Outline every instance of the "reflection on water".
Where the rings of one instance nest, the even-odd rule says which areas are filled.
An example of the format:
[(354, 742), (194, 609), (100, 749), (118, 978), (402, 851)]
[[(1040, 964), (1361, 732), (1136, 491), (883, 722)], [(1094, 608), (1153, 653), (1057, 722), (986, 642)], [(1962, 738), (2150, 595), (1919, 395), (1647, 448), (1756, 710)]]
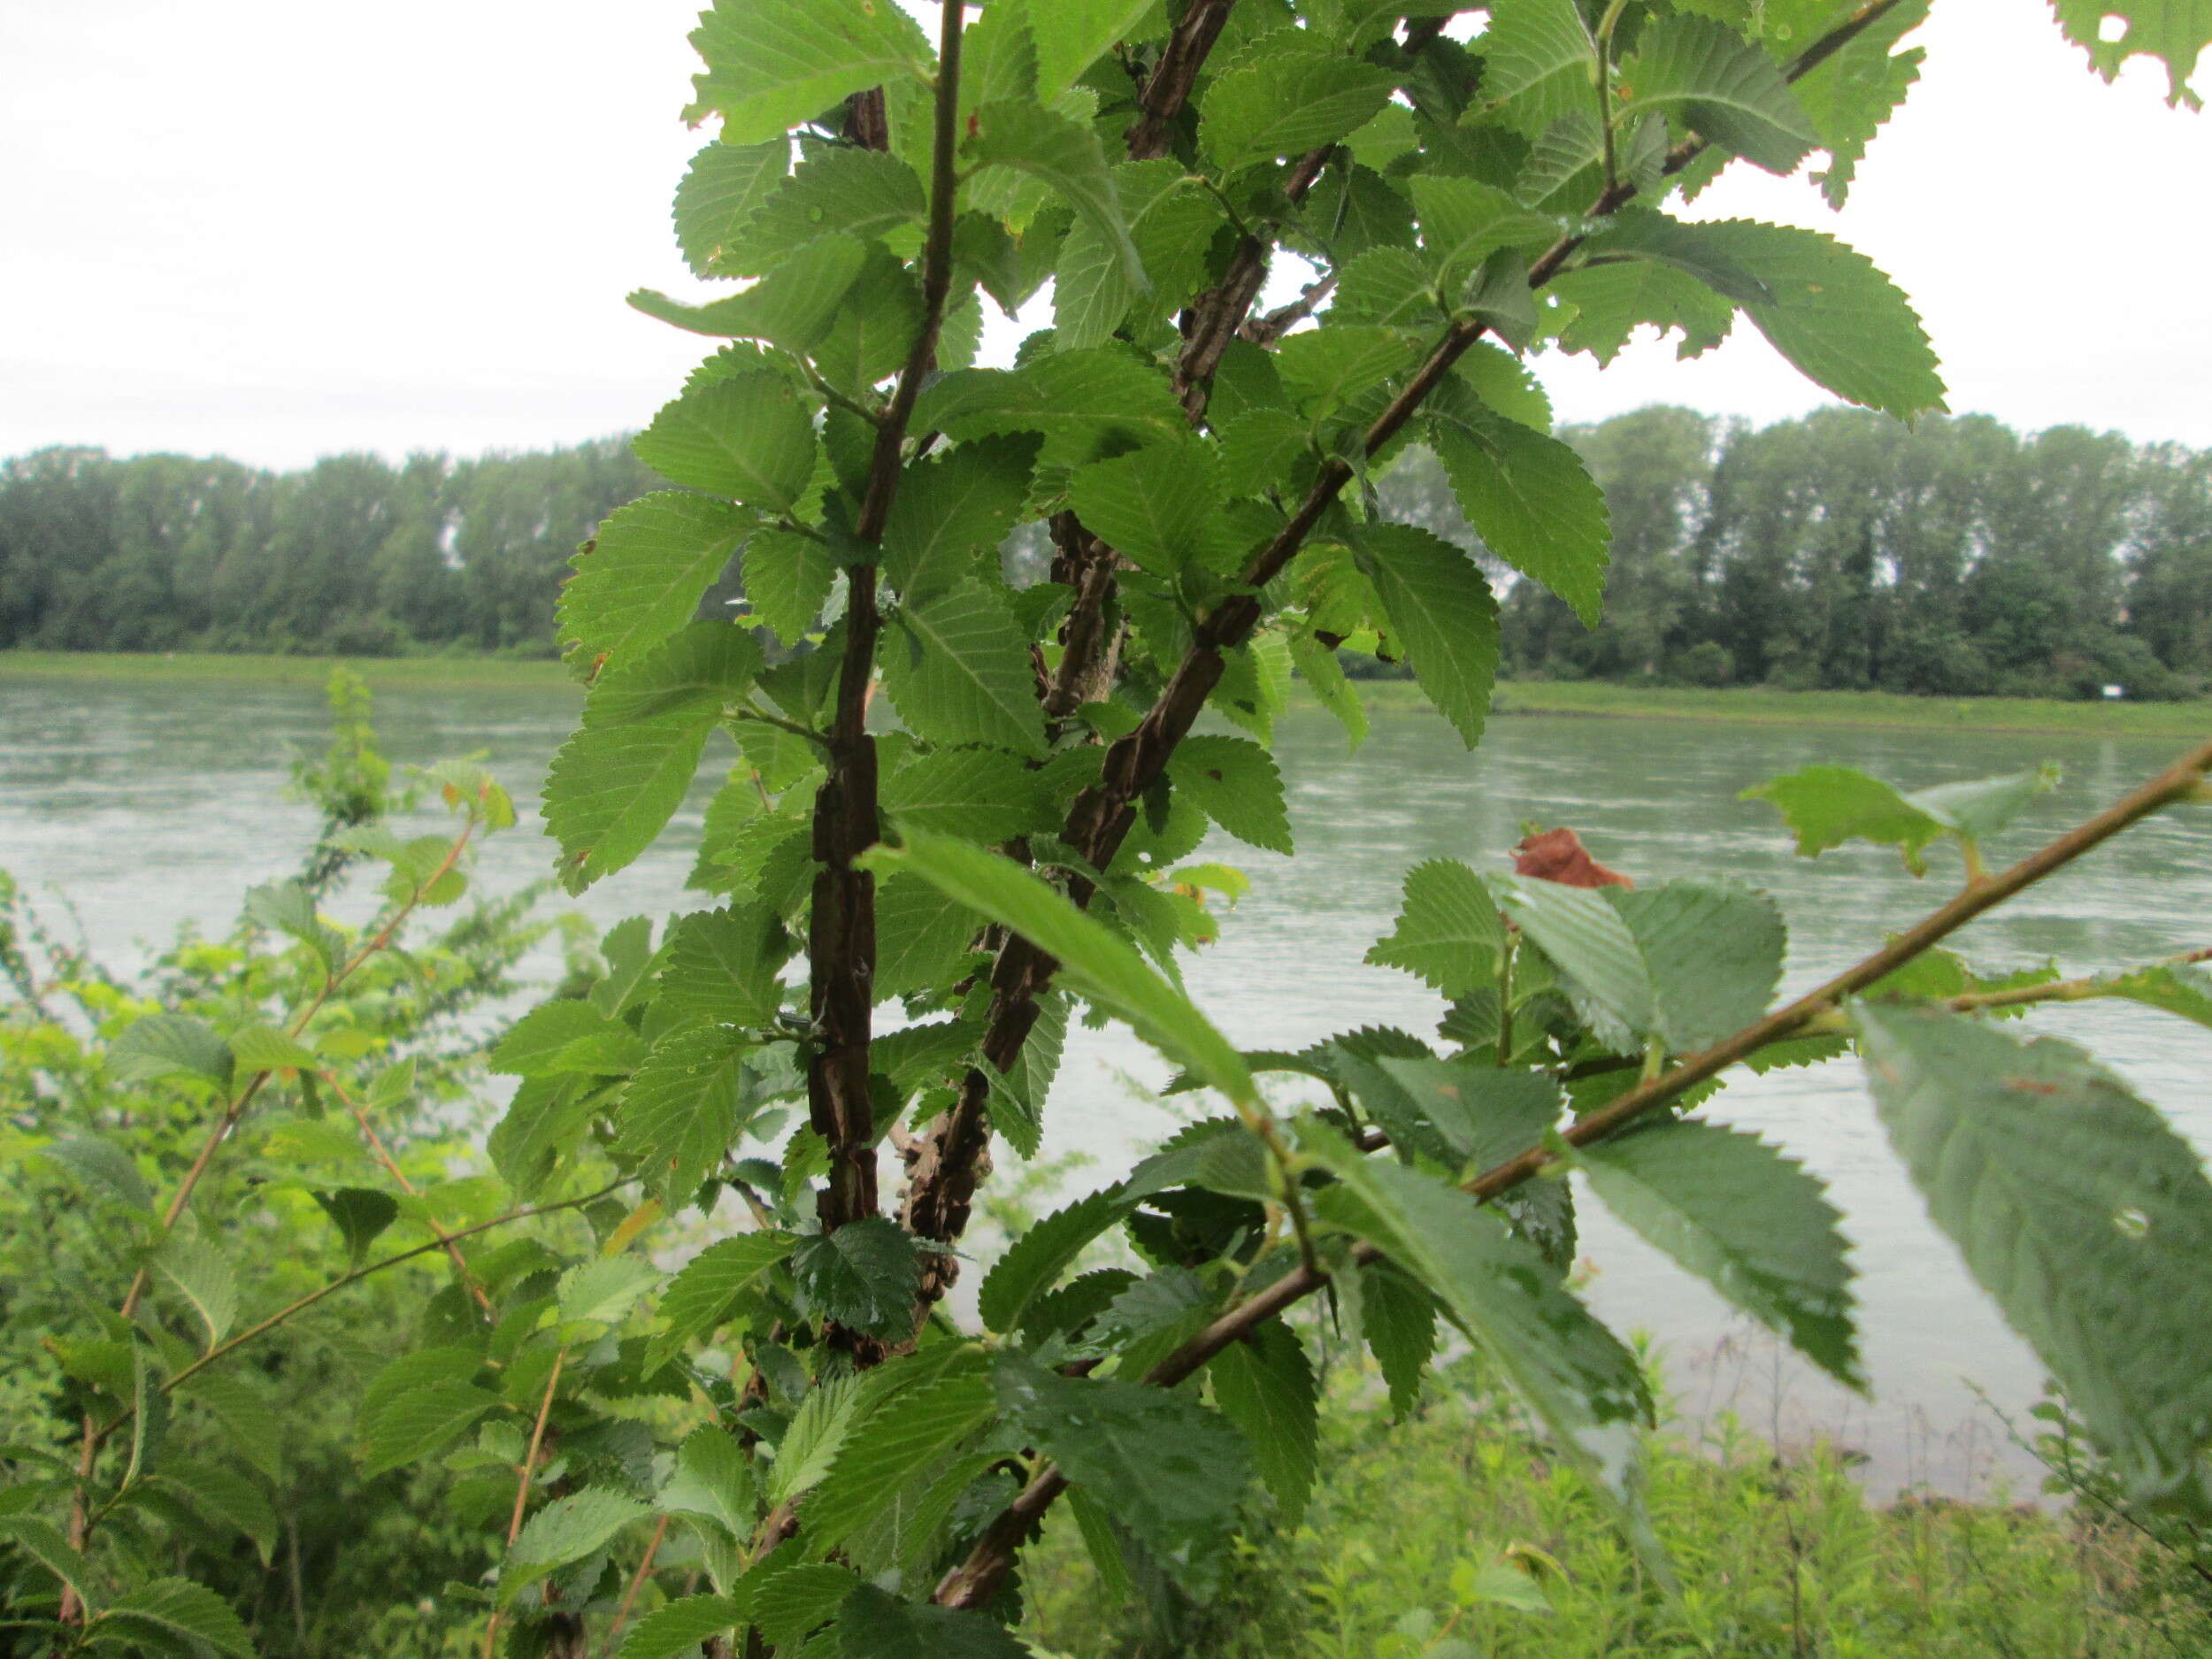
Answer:
[[(1946, 895), (1951, 868), (1915, 883), (1888, 854), (1865, 848), (1797, 860), (1769, 808), (1736, 799), (1744, 786), (1816, 760), (1864, 766), (1911, 787), (2061, 760), (2067, 780), (1992, 852), (2001, 858), (2098, 806), (2161, 764), (2178, 745), (2154, 741), (1710, 726), (1522, 717), (1498, 720), (1479, 755), (1468, 756), (1440, 719), (1386, 715), (1355, 759), (1325, 716), (1287, 721), (1280, 754), (1301, 856), (1290, 861), (1226, 842), (1208, 849), (1248, 869), (1255, 888), (1189, 975), (1192, 989), (1233, 1038), (1247, 1047), (1295, 1047), (1353, 1025), (1390, 1023), (1426, 1035), (1441, 1004), (1404, 974), (1360, 964), (1365, 949), (1389, 926), (1405, 869), (1440, 855), (1499, 870), (1524, 818), (1575, 826), (1603, 862), (1647, 880), (1724, 872), (1774, 893), (1793, 927), (1786, 990), (1817, 983)], [(1748, 1333), (1709, 1292), (1586, 1205), (1582, 1233), (1592, 1302), (1617, 1327), (1660, 1334), (1686, 1411), (1734, 1409), (1762, 1431), (1826, 1427), (1871, 1453), (1877, 1486), (1920, 1478), (1955, 1486), (1993, 1455), (1973, 1389), (2015, 1410), (2034, 1398), (2034, 1363), (1974, 1288), (1896, 1171), (1850, 1063), (1736, 1080), (1708, 1111), (1777, 1140), (1830, 1184), (1856, 1247), (1873, 1402), (1845, 1395)], [(91, 941), (112, 957), (191, 918), (222, 926), (250, 885), (290, 872), (313, 823), (309, 810), (280, 799), (288, 752), (322, 743), (320, 699), (304, 687), (0, 682), (0, 860), (42, 898), (68, 895)], [(2212, 812), (2158, 818), (1969, 931), (1962, 947), (1980, 962), (2014, 965), (2049, 956), (2070, 972), (2145, 960), (2212, 941)], [(412, 762), (480, 752), (526, 810), (574, 704), (558, 689), (382, 692), (376, 712), (389, 753)], [(1170, 1120), (1130, 1079), (1157, 1085), (1165, 1068), (1120, 1031), (1076, 1033), (1048, 1124), (1048, 1154), (1088, 1153), (1085, 1183), (1109, 1179)], [(2089, 1041), (2204, 1147), (2212, 1143), (2211, 1033), (2129, 1004), (2039, 1013), (2039, 1027)], [(677, 908), (710, 773), (662, 848), (580, 902), (599, 921)], [(502, 888), (545, 874), (548, 849), (526, 821), (486, 844), (478, 880)], [(1972, 1447), (1955, 1432), (1980, 1417)]]

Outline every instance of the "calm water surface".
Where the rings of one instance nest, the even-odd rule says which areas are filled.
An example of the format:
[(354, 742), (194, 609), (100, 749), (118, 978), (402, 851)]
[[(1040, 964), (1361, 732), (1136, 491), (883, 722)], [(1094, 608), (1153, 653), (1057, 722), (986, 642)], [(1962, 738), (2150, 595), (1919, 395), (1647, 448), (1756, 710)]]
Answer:
[[(1786, 991), (1815, 984), (1946, 896), (1949, 870), (1919, 884), (1871, 848), (1797, 860), (1768, 808), (1736, 800), (1744, 786), (1816, 760), (1864, 766), (1912, 787), (2061, 760), (2066, 781), (1993, 851), (2014, 855), (2154, 771), (2180, 745), (2161, 741), (1757, 727), (1523, 717), (1499, 719), (1474, 757), (1433, 717), (1381, 715), (1366, 747), (1348, 761), (1339, 730), (1319, 714), (1287, 721), (1280, 752), (1301, 856), (1292, 862), (1224, 841), (1208, 850), (1247, 869), (1255, 888), (1188, 974), (1194, 995), (1243, 1047), (1294, 1047), (1360, 1023), (1393, 1024), (1426, 1035), (1442, 1005), (1408, 976), (1359, 963), (1394, 915), (1403, 871), (1433, 856), (1498, 870), (1525, 818), (1577, 826), (1602, 860), (1646, 881), (1724, 872), (1772, 892), (1793, 929)], [(1582, 1237), (1592, 1302), (1614, 1325), (1659, 1338), (1686, 1417), (1733, 1409), (1769, 1432), (1829, 1432), (1869, 1453), (1878, 1488), (1921, 1479), (1953, 1489), (1991, 1471), (2020, 1471), (1976, 1394), (2016, 1412), (2037, 1394), (2038, 1369), (1971, 1285), (1893, 1164), (1851, 1062), (1734, 1081), (1708, 1113), (1769, 1135), (1829, 1182), (1855, 1244), (1873, 1401), (1828, 1386), (1728, 1312), (1715, 1295), (1585, 1205)], [(114, 960), (192, 920), (221, 929), (250, 885), (292, 872), (314, 818), (281, 796), (288, 755), (323, 742), (320, 697), (305, 687), (131, 682), (0, 685), (0, 858), (50, 909), (65, 895), (92, 943)], [(2055, 958), (2070, 972), (2145, 960), (2212, 941), (2212, 812), (2157, 818), (1963, 935), (1966, 953), (1989, 966)], [(501, 889), (544, 873), (549, 856), (526, 810), (574, 707), (563, 691), (472, 690), (381, 692), (376, 714), (390, 754), (411, 762), (477, 752), (515, 793), (526, 824), (485, 845), (478, 882)], [(1116, 1174), (1172, 1119), (1148, 1094), (1165, 1068), (1119, 1030), (1076, 1033), (1048, 1117), (1047, 1155), (1087, 1154), (1086, 1188)], [(2211, 1032), (2123, 1003), (2037, 1014), (2039, 1028), (2090, 1041), (2204, 1148), (2212, 1148)], [(695, 905), (681, 887), (712, 770), (662, 848), (580, 902), (597, 921)]]

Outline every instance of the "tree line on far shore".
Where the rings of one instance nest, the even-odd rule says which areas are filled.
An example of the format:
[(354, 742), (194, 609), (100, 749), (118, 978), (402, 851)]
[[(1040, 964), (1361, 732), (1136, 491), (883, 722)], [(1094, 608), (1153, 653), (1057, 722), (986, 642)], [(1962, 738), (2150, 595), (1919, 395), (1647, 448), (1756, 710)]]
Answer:
[[(1504, 664), (1514, 675), (1969, 695), (2090, 695), (2116, 682), (2138, 697), (2194, 695), (2212, 677), (2212, 453), (2062, 426), (2026, 437), (1985, 416), (1926, 419), (1911, 431), (1882, 416), (1839, 407), (1761, 428), (1669, 406), (1566, 430), (1609, 499), (1614, 536), (1604, 620), (1594, 633), (1534, 583), (1517, 582), (1505, 598)], [(554, 450), (476, 457), (339, 456), (289, 473), (173, 455), (119, 458), (90, 448), (51, 448), (0, 464), (0, 649), (551, 656), (554, 598), (575, 548), (610, 511), (663, 483), (617, 437)], [(1379, 482), (1384, 510), (1460, 541), (1506, 580), (1461, 519), (1434, 457), (1417, 449)], [(1045, 549), (1033, 541), (1009, 547), (1010, 576), (1042, 576)], [(706, 603), (738, 597), (733, 571)]]

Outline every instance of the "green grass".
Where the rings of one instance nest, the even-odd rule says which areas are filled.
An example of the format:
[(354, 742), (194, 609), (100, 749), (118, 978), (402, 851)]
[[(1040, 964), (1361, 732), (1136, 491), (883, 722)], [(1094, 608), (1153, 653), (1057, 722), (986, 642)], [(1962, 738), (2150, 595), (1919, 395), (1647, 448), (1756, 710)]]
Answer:
[[(1109, 1590), (1089, 1563), (1074, 1525), (1056, 1516), (1027, 1571), (1025, 1636), (1045, 1653), (1080, 1659), (1580, 1659), (1626, 1655), (1661, 1659), (2138, 1659), (2212, 1651), (2212, 1624), (2203, 1606), (2175, 1605), (2153, 1589), (2124, 1537), (2025, 1506), (1918, 1502), (1872, 1508), (1832, 1448), (1782, 1458), (1752, 1435), (1724, 1432), (1701, 1448), (1668, 1441), (1653, 1456), (1649, 1492), (1654, 1522), (1682, 1578), (1673, 1602), (1652, 1592), (1573, 1474), (1550, 1462), (1504, 1417), (1457, 1396), (1433, 1398), (1417, 1419), (1395, 1426), (1340, 1388), (1324, 1430), (1321, 1482), (1302, 1527), (1241, 1548), (1216, 1604), (1205, 1609)], [(1535, 1608), (1509, 1606), (1484, 1594), (1502, 1585)]]
[[(2212, 734), (2212, 701), (2171, 703), (2093, 703), (2021, 698), (1927, 698), (1873, 692), (1827, 691), (1796, 692), (1762, 687), (1701, 688), (1635, 686), (1594, 681), (1500, 681), (1493, 710), (1502, 715), (1538, 715), (1777, 725), (2037, 733), (2070, 733), (2112, 736), (2199, 736)], [(1363, 700), (1375, 715), (1431, 711), (1417, 686), (1409, 680), (1369, 680), (1357, 683)], [(1293, 695), (1301, 706), (1315, 706), (1298, 686)]]
[(0, 680), (227, 681), (322, 686), (341, 662), (374, 687), (566, 687), (574, 685), (560, 664), (553, 660), (488, 657), (331, 657), (200, 653), (153, 654), (0, 650)]
[[(2212, 703), (2098, 703), (2019, 698), (1935, 698), (1870, 692), (1826, 691), (1794, 692), (1757, 687), (1721, 688), (1647, 687), (1598, 682), (1516, 682), (1500, 684), (1496, 702), (1501, 712), (1807, 726), (1835, 726), (2181, 737), (2212, 733)], [(1416, 688), (1402, 682), (1372, 682), (1362, 691), (1397, 693), (1409, 706), (1418, 698)]]

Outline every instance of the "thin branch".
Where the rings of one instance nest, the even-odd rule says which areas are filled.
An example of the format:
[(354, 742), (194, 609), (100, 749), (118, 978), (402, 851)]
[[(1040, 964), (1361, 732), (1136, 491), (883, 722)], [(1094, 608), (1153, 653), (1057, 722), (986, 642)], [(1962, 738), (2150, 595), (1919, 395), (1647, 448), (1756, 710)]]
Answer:
[[(1674, 1099), (1760, 1048), (1798, 1033), (1850, 995), (1873, 985), (1991, 909), (2050, 875), (2149, 815), (2197, 793), (2212, 767), (2212, 741), (2207, 741), (2108, 808), (2014, 865), (1962, 894), (1878, 950), (1798, 1000), (1579, 1118), (1563, 1134), (1571, 1146), (1588, 1145)], [(942, 1605), (973, 1609), (994, 1597), (1019, 1549), (1067, 1482), (1057, 1469), (1048, 1465), (1033, 1479), (960, 1564), (942, 1578), (933, 1599)], [(1328, 1282), (1328, 1273), (1303, 1262), (1255, 1296), (1233, 1307), (1146, 1374), (1146, 1384), (1170, 1388), (1187, 1379), (1222, 1350)], [(1485, 1201), (1532, 1179), (1557, 1157), (1539, 1146), (1483, 1172), (1463, 1189)], [(1363, 1243), (1351, 1252), (1355, 1262), (1379, 1260), (1382, 1253)], [(2187, 953), (2183, 961), (2212, 959), (2208, 950)]]
[[(505, 1541), (507, 1552), (511, 1552), (522, 1527), (549, 1415), (565, 1360), (567, 1348), (564, 1343), (556, 1351), (524, 1461), (518, 1471), (519, 1481)], [(497, 1633), (502, 1623), (502, 1614), (495, 1609), (488, 1623), (483, 1646), (483, 1659), (494, 1659)]]
[[(372, 1150), (400, 1188), (411, 1197), (419, 1198), (419, 1192), (405, 1174), (370, 1121), (365, 1110), (348, 1092), (334, 1072), (324, 1071), (321, 1079), (355, 1118)], [(492, 1302), (452, 1239), (434, 1222), (425, 1222), (435, 1239), (444, 1248), (462, 1282), (470, 1292), (488, 1320), (495, 1317)]]
[(669, 1526), (672, 1517), (664, 1513), (660, 1518), (638, 1567), (631, 1578), (607, 1635), (603, 1653), (611, 1658), (617, 1651), (617, 1639), (626, 1623), (639, 1593), (650, 1572)]

